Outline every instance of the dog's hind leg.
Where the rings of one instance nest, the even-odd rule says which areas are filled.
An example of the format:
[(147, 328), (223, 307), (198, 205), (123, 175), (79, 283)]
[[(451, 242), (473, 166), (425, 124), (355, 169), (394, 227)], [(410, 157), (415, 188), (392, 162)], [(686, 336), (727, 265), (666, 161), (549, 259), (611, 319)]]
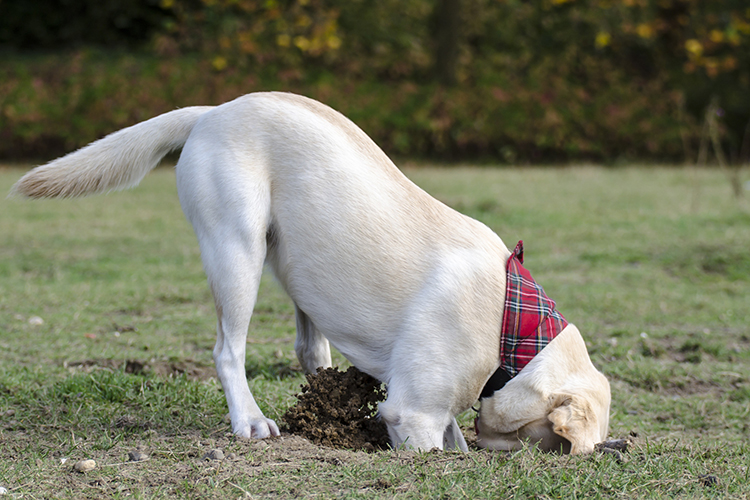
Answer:
[(272, 420), (265, 418), (249, 389), (245, 369), (246, 342), (249, 324), (255, 303), (267, 250), (266, 233), (268, 225), (270, 200), (268, 188), (262, 181), (250, 178), (242, 181), (221, 179), (220, 175), (231, 171), (226, 163), (216, 162), (221, 168), (199, 168), (204, 164), (195, 160), (196, 153), (186, 155), (187, 147), (177, 169), (178, 188), (183, 209), (194, 227), (200, 246), (203, 264), (214, 299), (217, 313), (217, 338), (213, 353), (217, 373), (226, 396), (233, 432), (241, 437), (264, 438), (279, 434), (278, 427)]
[(215, 300), (218, 319), (217, 326), (217, 339), (213, 353), (216, 369), (227, 399), (233, 432), (242, 437), (262, 439), (271, 436), (279, 435), (279, 429), (273, 420), (265, 418), (249, 389), (245, 369), (246, 341), (249, 323), (256, 298), (262, 270), (264, 252), (248, 252), (241, 244), (234, 245), (231, 241), (221, 240), (208, 254), (202, 244), (204, 265)]
[(319, 367), (328, 368), (332, 366), (330, 349), (328, 340), (318, 331), (309, 317), (295, 304), (295, 313), (297, 334), (295, 344), (295, 350), (301, 365), (306, 373), (315, 373)]

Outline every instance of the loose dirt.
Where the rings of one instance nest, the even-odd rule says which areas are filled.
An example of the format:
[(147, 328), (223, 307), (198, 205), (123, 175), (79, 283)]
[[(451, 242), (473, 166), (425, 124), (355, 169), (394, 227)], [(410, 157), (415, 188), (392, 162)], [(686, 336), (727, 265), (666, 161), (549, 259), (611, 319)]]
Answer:
[(319, 370), (317, 374), (307, 374), (308, 385), (303, 385), (296, 404), (282, 417), (288, 432), (302, 436), (319, 445), (337, 448), (371, 451), (388, 448), (388, 433), (385, 424), (376, 418), (377, 404), (385, 399), (385, 390), (379, 381), (351, 366), (344, 373), (335, 368)]

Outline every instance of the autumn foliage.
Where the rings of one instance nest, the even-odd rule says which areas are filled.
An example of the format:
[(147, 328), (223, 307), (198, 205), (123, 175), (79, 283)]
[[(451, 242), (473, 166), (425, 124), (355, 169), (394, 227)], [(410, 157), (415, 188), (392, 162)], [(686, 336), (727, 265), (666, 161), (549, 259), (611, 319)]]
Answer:
[[(36, 24), (24, 21), (23, 3), (10, 5), (10, 14), (0, 21), (0, 44), (5, 45), (6, 63), (0, 66), (0, 155), (13, 158), (59, 154), (113, 130), (179, 106), (219, 103), (251, 91), (273, 89), (299, 92), (320, 99), (347, 114), (392, 154), (451, 158), (482, 157), (511, 163), (578, 160), (694, 160), (702, 142), (706, 109), (713, 102), (722, 147), (730, 161), (740, 162), (750, 156), (750, 7), (741, 0), (459, 0), (460, 31), (452, 86), (443, 85), (436, 77), (437, 42), (443, 20), (435, 14), (440, 0), (145, 0), (133, 2), (70, 0), (67, 8), (77, 7), (77, 17), (63, 12), (64, 22), (54, 18), (54, 1)], [(119, 21), (97, 34), (90, 16)]]

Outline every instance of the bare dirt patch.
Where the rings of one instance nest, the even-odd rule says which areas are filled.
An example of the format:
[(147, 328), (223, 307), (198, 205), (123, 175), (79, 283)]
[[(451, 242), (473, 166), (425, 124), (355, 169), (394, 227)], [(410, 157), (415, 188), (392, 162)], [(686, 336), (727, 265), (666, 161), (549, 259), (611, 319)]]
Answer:
[[(431, 482), (442, 474), (467, 475), (477, 474), (478, 467), (494, 467), (508, 458), (509, 454), (477, 450), (468, 454), (459, 452), (419, 452), (404, 450), (370, 453), (319, 446), (300, 436), (288, 435), (262, 440), (246, 440), (227, 433), (209, 436), (194, 432), (170, 436), (147, 432), (138, 437), (134, 436), (104, 451), (89, 441), (83, 441), (71, 451), (62, 453), (57, 450), (32, 463), (37, 470), (36, 482), (17, 486), (12, 493), (27, 494), (46, 498), (60, 496), (70, 498), (94, 499), (135, 495), (150, 498), (178, 497), (183, 498), (279, 498), (312, 497), (325, 498), (341, 497), (343, 493), (366, 495), (381, 498), (392, 498), (418, 488), (429, 477)], [(542, 464), (546, 468), (557, 468), (561, 460), (552, 455), (541, 455), (526, 453), (519, 459), (529, 471)], [(627, 447), (618, 446), (625, 440), (603, 444), (599, 452), (600, 460), (610, 456), (620, 462), (627, 462)], [(75, 471), (75, 464), (84, 460), (94, 460), (97, 467), (85, 472)], [(357, 474), (351, 482), (341, 486), (339, 472), (345, 468)], [(135, 460), (131, 457), (137, 453), (145, 455), (147, 459)]]
[(202, 365), (191, 360), (178, 360), (174, 361), (156, 360), (143, 361), (139, 360), (93, 359), (80, 361), (68, 362), (64, 365), (68, 368), (80, 369), (89, 372), (99, 369), (116, 370), (123, 370), (127, 373), (132, 374), (155, 375), (163, 377), (185, 375), (192, 380), (206, 380), (217, 377), (215, 367)]
[[(297, 481), (283, 480), (285, 474), (297, 474), (314, 467), (318, 474), (324, 474), (335, 468), (369, 462), (371, 454), (320, 447), (301, 437), (288, 435), (264, 440), (247, 440), (228, 435), (216, 438), (203, 436), (197, 433), (187, 433), (177, 436), (164, 436), (146, 432), (140, 439), (129, 439), (104, 451), (83, 440), (71, 454), (54, 453), (33, 463), (38, 478), (43, 478), (36, 486), (29, 484), (20, 485), (11, 492), (23, 494), (32, 493), (45, 497), (57, 496), (63, 490), (68, 498), (106, 498), (114, 496), (142, 495), (146, 497), (190, 497), (197, 491), (220, 493), (218, 487), (226, 487), (225, 493), (234, 493), (236, 498), (244, 495), (243, 488), (235, 483), (248, 483), (278, 474), (277, 493), (283, 496), (294, 495), (295, 489), (302, 491)], [(88, 460), (95, 461), (96, 467), (83, 471), (75, 468), (75, 464)], [(135, 460), (130, 457), (137, 453), (143, 454), (148, 459)], [(322, 492), (327, 497), (331, 492), (326, 490)]]

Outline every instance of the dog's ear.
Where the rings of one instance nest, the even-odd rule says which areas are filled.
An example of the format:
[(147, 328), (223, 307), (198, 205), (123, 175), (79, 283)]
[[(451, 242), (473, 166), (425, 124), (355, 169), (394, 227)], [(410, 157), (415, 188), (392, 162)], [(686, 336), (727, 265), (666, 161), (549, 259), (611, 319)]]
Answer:
[(564, 394), (557, 394), (551, 398), (553, 404), (547, 418), (553, 425), (553, 431), (568, 440), (571, 444), (571, 454), (593, 453), (595, 444), (600, 441), (598, 417), (592, 406), (586, 398), (580, 395)]

